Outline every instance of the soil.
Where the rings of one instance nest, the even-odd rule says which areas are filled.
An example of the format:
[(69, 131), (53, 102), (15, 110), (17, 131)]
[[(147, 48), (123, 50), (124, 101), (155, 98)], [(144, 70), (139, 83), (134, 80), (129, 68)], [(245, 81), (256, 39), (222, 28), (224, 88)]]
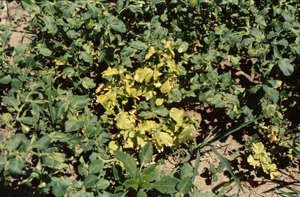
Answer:
[[(288, 186), (300, 191), (300, 179), (299, 168), (294, 170), (296, 172), (289, 172), (286, 170), (279, 170), (281, 175), (274, 180), (267, 179), (268, 175), (261, 173), (254, 174), (254, 170), (248, 171), (252, 168), (247, 163), (246, 159), (243, 155), (235, 159), (231, 159), (232, 154), (238, 151), (242, 152), (246, 141), (248, 133), (245, 131), (239, 131), (236, 135), (231, 135), (225, 140), (214, 143), (213, 145), (221, 155), (229, 160), (233, 168), (233, 172), (237, 175), (245, 174), (244, 178), (240, 178), (245, 193), (241, 192), (238, 194), (248, 196), (261, 196), (268, 197), (283, 196), (280, 192), (274, 189), (275, 188), (291, 193), (296, 196), (298, 195), (284, 187)], [(210, 174), (205, 169), (210, 167), (211, 164), (217, 167), (220, 162), (219, 158), (208, 147), (201, 151), (201, 159), (197, 175), (194, 182), (200, 191), (212, 191), (216, 192), (221, 190), (226, 182), (227, 182), (233, 179), (227, 170), (223, 170), (222, 173), (218, 173), (218, 180), (214, 182)], [(23, 35), (24, 30), (27, 26), (30, 19), (30, 14), (22, 9), (21, 5), (14, 1), (2, 1), (2, 5), (6, 8), (0, 12), (1, 20), (0, 25), (6, 24), (10, 24), (17, 16), (21, 18), (15, 25), (16, 28), (11, 28), (12, 34), (10, 45), (15, 46), (22, 43), (30, 42), (30, 38), (33, 34), (27, 34)], [(200, 128), (205, 128), (209, 129), (213, 128), (214, 124), (218, 124), (210, 114), (211, 110), (207, 109), (204, 110), (193, 108), (186, 111), (186, 116), (195, 111), (195, 113), (200, 122), (199, 124)], [(249, 83), (257, 83), (255, 73), (247, 73), (241, 70), (235, 70), (236, 80), (245, 80)], [(164, 160), (164, 162), (161, 167), (170, 171), (174, 170), (175, 166), (180, 162), (178, 158), (174, 156)], [(230, 195), (237, 194), (239, 191), (238, 185), (228, 190), (225, 194)], [(3, 135), (4, 139), (7, 137), (8, 129), (0, 129), (0, 135)], [(235, 123), (224, 125), (224, 129), (228, 129)], [(195, 158), (190, 162), (193, 167), (195, 166)], [(229, 61), (220, 66), (230, 66)], [(201, 129), (195, 134), (200, 135), (202, 131)], [(252, 60), (254, 64), (255, 59)]]

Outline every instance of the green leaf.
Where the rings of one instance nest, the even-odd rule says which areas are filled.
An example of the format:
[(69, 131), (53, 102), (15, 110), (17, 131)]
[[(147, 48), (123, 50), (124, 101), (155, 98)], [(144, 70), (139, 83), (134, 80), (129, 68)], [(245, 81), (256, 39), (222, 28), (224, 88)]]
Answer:
[(140, 163), (141, 167), (148, 163), (152, 161), (153, 149), (152, 144), (148, 142), (140, 151), (139, 154)]
[(181, 193), (186, 194), (190, 191), (193, 186), (191, 179), (192, 178), (185, 178), (183, 179), (179, 182), (177, 186), (177, 190)]
[(66, 190), (69, 186), (70, 185), (66, 182), (60, 179), (60, 180), (54, 182), (53, 180), (51, 184), (52, 186), (52, 191), (55, 196), (56, 197), (60, 197), (64, 195), (66, 191)]
[(16, 90), (22, 89), (21, 88), (23, 84), (19, 79), (12, 79), (11, 84), (12, 88), (14, 88)]
[(107, 21), (112, 29), (116, 31), (121, 33), (125, 33), (126, 31), (126, 27), (124, 23), (114, 16), (112, 16), (112, 15), (108, 17), (107, 20)]
[(18, 105), (18, 101), (14, 98), (16, 97), (2, 97), (2, 101), (8, 105), (14, 107), (15, 110), (19, 110)]
[(21, 1), (24, 8), (27, 9), (37, 12), (41, 11), (40, 10), (40, 9), (36, 4), (34, 0), (23, 0)]
[(73, 4), (69, 4), (69, 5), (65, 10), (64, 8), (63, 13), (64, 17), (69, 18), (71, 17), (75, 9), (75, 5)]
[(43, 136), (43, 137), (38, 140), (39, 141), (34, 141), (30, 147), (32, 149), (36, 149), (43, 150), (47, 149), (50, 143), (50, 140), (48, 136)]
[(93, 79), (89, 78), (90, 77), (86, 77), (79, 80), (81, 81), (83, 87), (87, 89), (95, 88), (96, 86), (96, 84)]
[(125, 57), (129, 57), (130, 56), (136, 52), (136, 49), (134, 49), (130, 47), (125, 47), (121, 50), (120, 54)]
[(161, 180), (153, 184), (155, 189), (162, 193), (167, 194), (175, 193), (177, 192), (176, 188), (175, 188), (177, 184), (179, 181), (179, 180), (173, 177), (165, 176), (161, 178)]
[(290, 76), (294, 71), (294, 66), (291, 64), (290, 63), (289, 59), (285, 58), (283, 58), (278, 61), (278, 65), (281, 70), (285, 76)]
[(80, 56), (78, 56), (86, 62), (91, 63), (93, 62), (93, 56), (85, 52), (81, 51), (80, 54)]
[(96, 18), (99, 14), (99, 13), (102, 11), (93, 4), (89, 3), (88, 2), (87, 6), (89, 10), (89, 11), (92, 15), (93, 18)]
[(55, 104), (55, 105), (57, 113), (57, 118), (59, 119), (63, 119), (64, 115), (67, 111), (68, 109), (69, 103), (65, 101), (62, 101)]
[(11, 114), (9, 113), (4, 113), (1, 118), (4, 122), (4, 123), (8, 123), (12, 118)]
[(175, 120), (178, 125), (181, 126), (183, 122), (183, 117), (184, 113), (183, 110), (180, 110), (176, 108), (172, 108), (170, 111), (170, 115), (173, 120)]
[(243, 192), (243, 189), (241, 185), (241, 184), (236, 176), (233, 172), (230, 164), (228, 160), (218, 153), (218, 152), (214, 147), (210, 145), (210, 146), (212, 150), (219, 158), (224, 165), (230, 173), (232, 177), (233, 177), (235, 181), (239, 186), (239, 187)]
[(137, 49), (142, 50), (148, 47), (147, 46), (145, 43), (144, 43), (140, 41), (133, 41), (130, 43), (130, 47)]
[(16, 53), (16, 55), (18, 55), (25, 52), (26, 49), (28, 44), (27, 43), (24, 43), (17, 45), (15, 49)]
[(64, 162), (66, 158), (66, 154), (62, 153), (54, 152), (52, 154), (51, 152), (48, 156), (52, 159), (59, 162), (60, 163), (64, 163)]
[(191, 139), (192, 139), (192, 130), (190, 126), (186, 126), (180, 133), (178, 137), (178, 140), (181, 142), (185, 142)]
[(8, 75), (0, 79), (0, 84), (9, 84), (10, 83), (12, 78), (11, 79), (11, 75)]
[(56, 32), (58, 31), (57, 25), (55, 21), (52, 17), (48, 16), (46, 16), (43, 21), (44, 21), (45, 25), (45, 28), (48, 29), (48, 33), (49, 33), (53, 35), (57, 33)]
[(188, 163), (184, 163), (184, 164), (181, 169), (180, 176), (181, 179), (187, 178), (191, 179), (193, 175), (193, 167)]
[(128, 155), (121, 151), (117, 150), (115, 151), (114, 152), (114, 153), (117, 159), (122, 162), (129, 176), (134, 177), (136, 177), (137, 170), (137, 166), (135, 161), (134, 158)]
[(144, 118), (145, 119), (150, 119), (154, 117), (155, 115), (155, 113), (150, 111), (141, 111), (143, 112), (139, 113), (139, 116)]
[(174, 102), (180, 102), (182, 98), (182, 94), (181, 93), (177, 88), (173, 88), (171, 91), (171, 97)]
[(109, 181), (104, 179), (99, 179), (101, 180), (98, 180), (95, 186), (96, 186), (98, 190), (105, 190), (108, 186), (109, 188), (110, 182)]
[(82, 121), (80, 121), (74, 118), (74, 119), (67, 120), (65, 123), (65, 128), (66, 132), (70, 132), (81, 129), (84, 125), (84, 122)]
[(95, 184), (98, 179), (98, 177), (93, 174), (89, 174), (87, 178), (85, 180), (84, 184), (86, 189), (89, 189), (93, 187), (94, 185), (95, 187)]
[(4, 47), (9, 43), (11, 35), (12, 35), (12, 32), (10, 31), (5, 31), (2, 35), (2, 42), (3, 46), (1, 47)]
[(156, 107), (155, 113), (156, 113), (161, 116), (165, 117), (169, 114), (169, 110), (167, 108), (163, 107), (158, 107), (157, 109)]
[(89, 166), (89, 173), (98, 173), (103, 169), (104, 163), (102, 160), (98, 159), (97, 159), (93, 161), (92, 161)]
[(138, 193), (137, 192), (137, 197), (147, 197), (147, 193), (143, 190), (140, 189)]
[(74, 96), (71, 100), (71, 105), (73, 109), (78, 110), (85, 108), (88, 103), (89, 100), (88, 95), (80, 96), (76, 96), (78, 95)]
[(159, 171), (157, 170), (155, 165), (153, 165), (143, 170), (142, 179), (142, 180), (147, 182), (151, 182), (155, 180), (159, 174)]
[(133, 188), (136, 192), (139, 186), (139, 181), (136, 179), (128, 179), (130, 180), (126, 180), (124, 183), (124, 184), (127, 189), (132, 188)]
[(52, 51), (47, 48), (39, 48), (40, 53), (45, 56), (47, 56), (47, 57), (52, 55)]
[(14, 175), (21, 175), (22, 173), (23, 164), (21, 163), (23, 163), (22, 159), (18, 156), (10, 159), (9, 158), (9, 162), (8, 169), (9, 167), (9, 172)]
[(179, 54), (180, 53), (183, 53), (187, 51), (188, 47), (188, 43), (186, 42), (182, 42), (178, 49)]

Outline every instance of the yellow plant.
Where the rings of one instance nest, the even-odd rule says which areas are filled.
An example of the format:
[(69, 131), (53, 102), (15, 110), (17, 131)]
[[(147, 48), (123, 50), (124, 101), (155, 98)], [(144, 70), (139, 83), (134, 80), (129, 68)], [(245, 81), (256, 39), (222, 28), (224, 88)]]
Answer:
[(270, 157), (268, 155), (262, 142), (258, 142), (260, 143), (253, 143), (252, 150), (253, 150), (255, 154), (253, 155), (249, 155), (247, 159), (248, 163), (254, 167), (254, 168), (258, 167), (262, 167), (263, 171), (268, 174), (270, 174), (270, 178), (273, 179), (278, 176), (279, 176), (279, 173), (278, 173), (276, 164), (272, 164)]

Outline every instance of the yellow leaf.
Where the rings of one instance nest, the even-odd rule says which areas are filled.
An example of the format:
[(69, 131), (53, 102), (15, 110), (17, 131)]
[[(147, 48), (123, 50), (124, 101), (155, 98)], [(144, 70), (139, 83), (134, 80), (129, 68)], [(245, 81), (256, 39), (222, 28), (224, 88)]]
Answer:
[(149, 68), (138, 68), (134, 77), (135, 80), (141, 83), (144, 81), (147, 83), (149, 82), (153, 75), (154, 71)]
[(183, 110), (180, 110), (176, 108), (172, 108), (170, 111), (170, 115), (173, 120), (175, 120), (178, 125), (181, 126), (183, 122), (183, 117), (184, 113)]
[(134, 143), (131, 138), (127, 138), (127, 141), (126, 139), (124, 146), (123, 144), (123, 148), (134, 148)]
[(279, 171), (278, 173), (276, 164), (272, 164), (269, 166), (270, 176), (271, 180), (279, 176)]
[(176, 64), (171, 60), (167, 60), (167, 64), (170, 69), (171, 72), (178, 71)]
[(153, 92), (151, 91), (149, 91), (144, 94), (143, 95), (146, 99), (147, 101), (151, 99), (153, 96)]
[(171, 85), (168, 79), (162, 86), (160, 89), (162, 93), (165, 93), (170, 92), (171, 88)]
[(154, 129), (158, 128), (158, 124), (154, 121), (150, 121), (148, 120), (144, 122), (139, 128), (139, 129), (143, 135), (146, 131), (150, 131), (152, 129), (156, 130)]
[(149, 58), (156, 52), (154, 47), (150, 47), (149, 49), (149, 53), (145, 56), (145, 60), (151, 59)]
[(257, 168), (255, 167), (260, 165), (259, 161), (255, 160), (254, 159), (252, 155), (249, 155), (247, 159), (247, 162), (255, 168)]
[(129, 129), (133, 127), (133, 126), (129, 118), (128, 114), (124, 112), (120, 112), (116, 117), (115, 120), (117, 121), (116, 123), (116, 127), (119, 129)]
[(158, 132), (156, 133), (158, 140), (156, 141), (160, 142), (165, 145), (169, 147), (171, 147), (173, 144), (173, 140), (171, 136), (167, 133), (163, 132)]
[(181, 131), (181, 132), (178, 137), (178, 139), (180, 142), (184, 142), (189, 140), (192, 139), (192, 131), (191, 127), (187, 126)]
[(108, 101), (109, 101), (109, 99), (107, 95), (99, 95), (97, 98), (97, 102), (101, 103), (101, 104), (105, 109), (106, 110), (112, 112), (110, 113), (114, 113), (113, 109), (111, 108)]
[(146, 135), (140, 135), (136, 137), (137, 141), (137, 144), (142, 147), (144, 147), (146, 145), (148, 141)]
[(155, 69), (154, 71), (153, 78), (155, 81), (158, 80), (159, 76), (160, 76), (163, 74), (159, 72), (159, 71)]
[(118, 70), (115, 68), (112, 69), (111, 67), (108, 67), (108, 69), (102, 72), (102, 76), (105, 77), (106, 76), (110, 76), (114, 75), (119, 74)]
[(257, 154), (261, 154), (264, 153), (265, 149), (264, 151), (264, 146), (262, 142), (258, 142), (260, 143), (255, 143), (257, 144), (253, 143), (253, 148), (252, 146), (253, 151)]
[(157, 98), (156, 100), (156, 104), (157, 106), (161, 106), (163, 104), (164, 100), (163, 98)]

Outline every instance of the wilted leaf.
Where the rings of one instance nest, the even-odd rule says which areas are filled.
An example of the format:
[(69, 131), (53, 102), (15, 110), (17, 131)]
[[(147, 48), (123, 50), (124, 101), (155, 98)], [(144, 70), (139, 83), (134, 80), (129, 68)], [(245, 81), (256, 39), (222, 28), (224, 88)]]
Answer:
[(102, 72), (102, 76), (105, 77), (106, 76), (110, 76), (114, 75), (119, 74), (118, 70), (115, 68), (108, 67), (108, 69)]

